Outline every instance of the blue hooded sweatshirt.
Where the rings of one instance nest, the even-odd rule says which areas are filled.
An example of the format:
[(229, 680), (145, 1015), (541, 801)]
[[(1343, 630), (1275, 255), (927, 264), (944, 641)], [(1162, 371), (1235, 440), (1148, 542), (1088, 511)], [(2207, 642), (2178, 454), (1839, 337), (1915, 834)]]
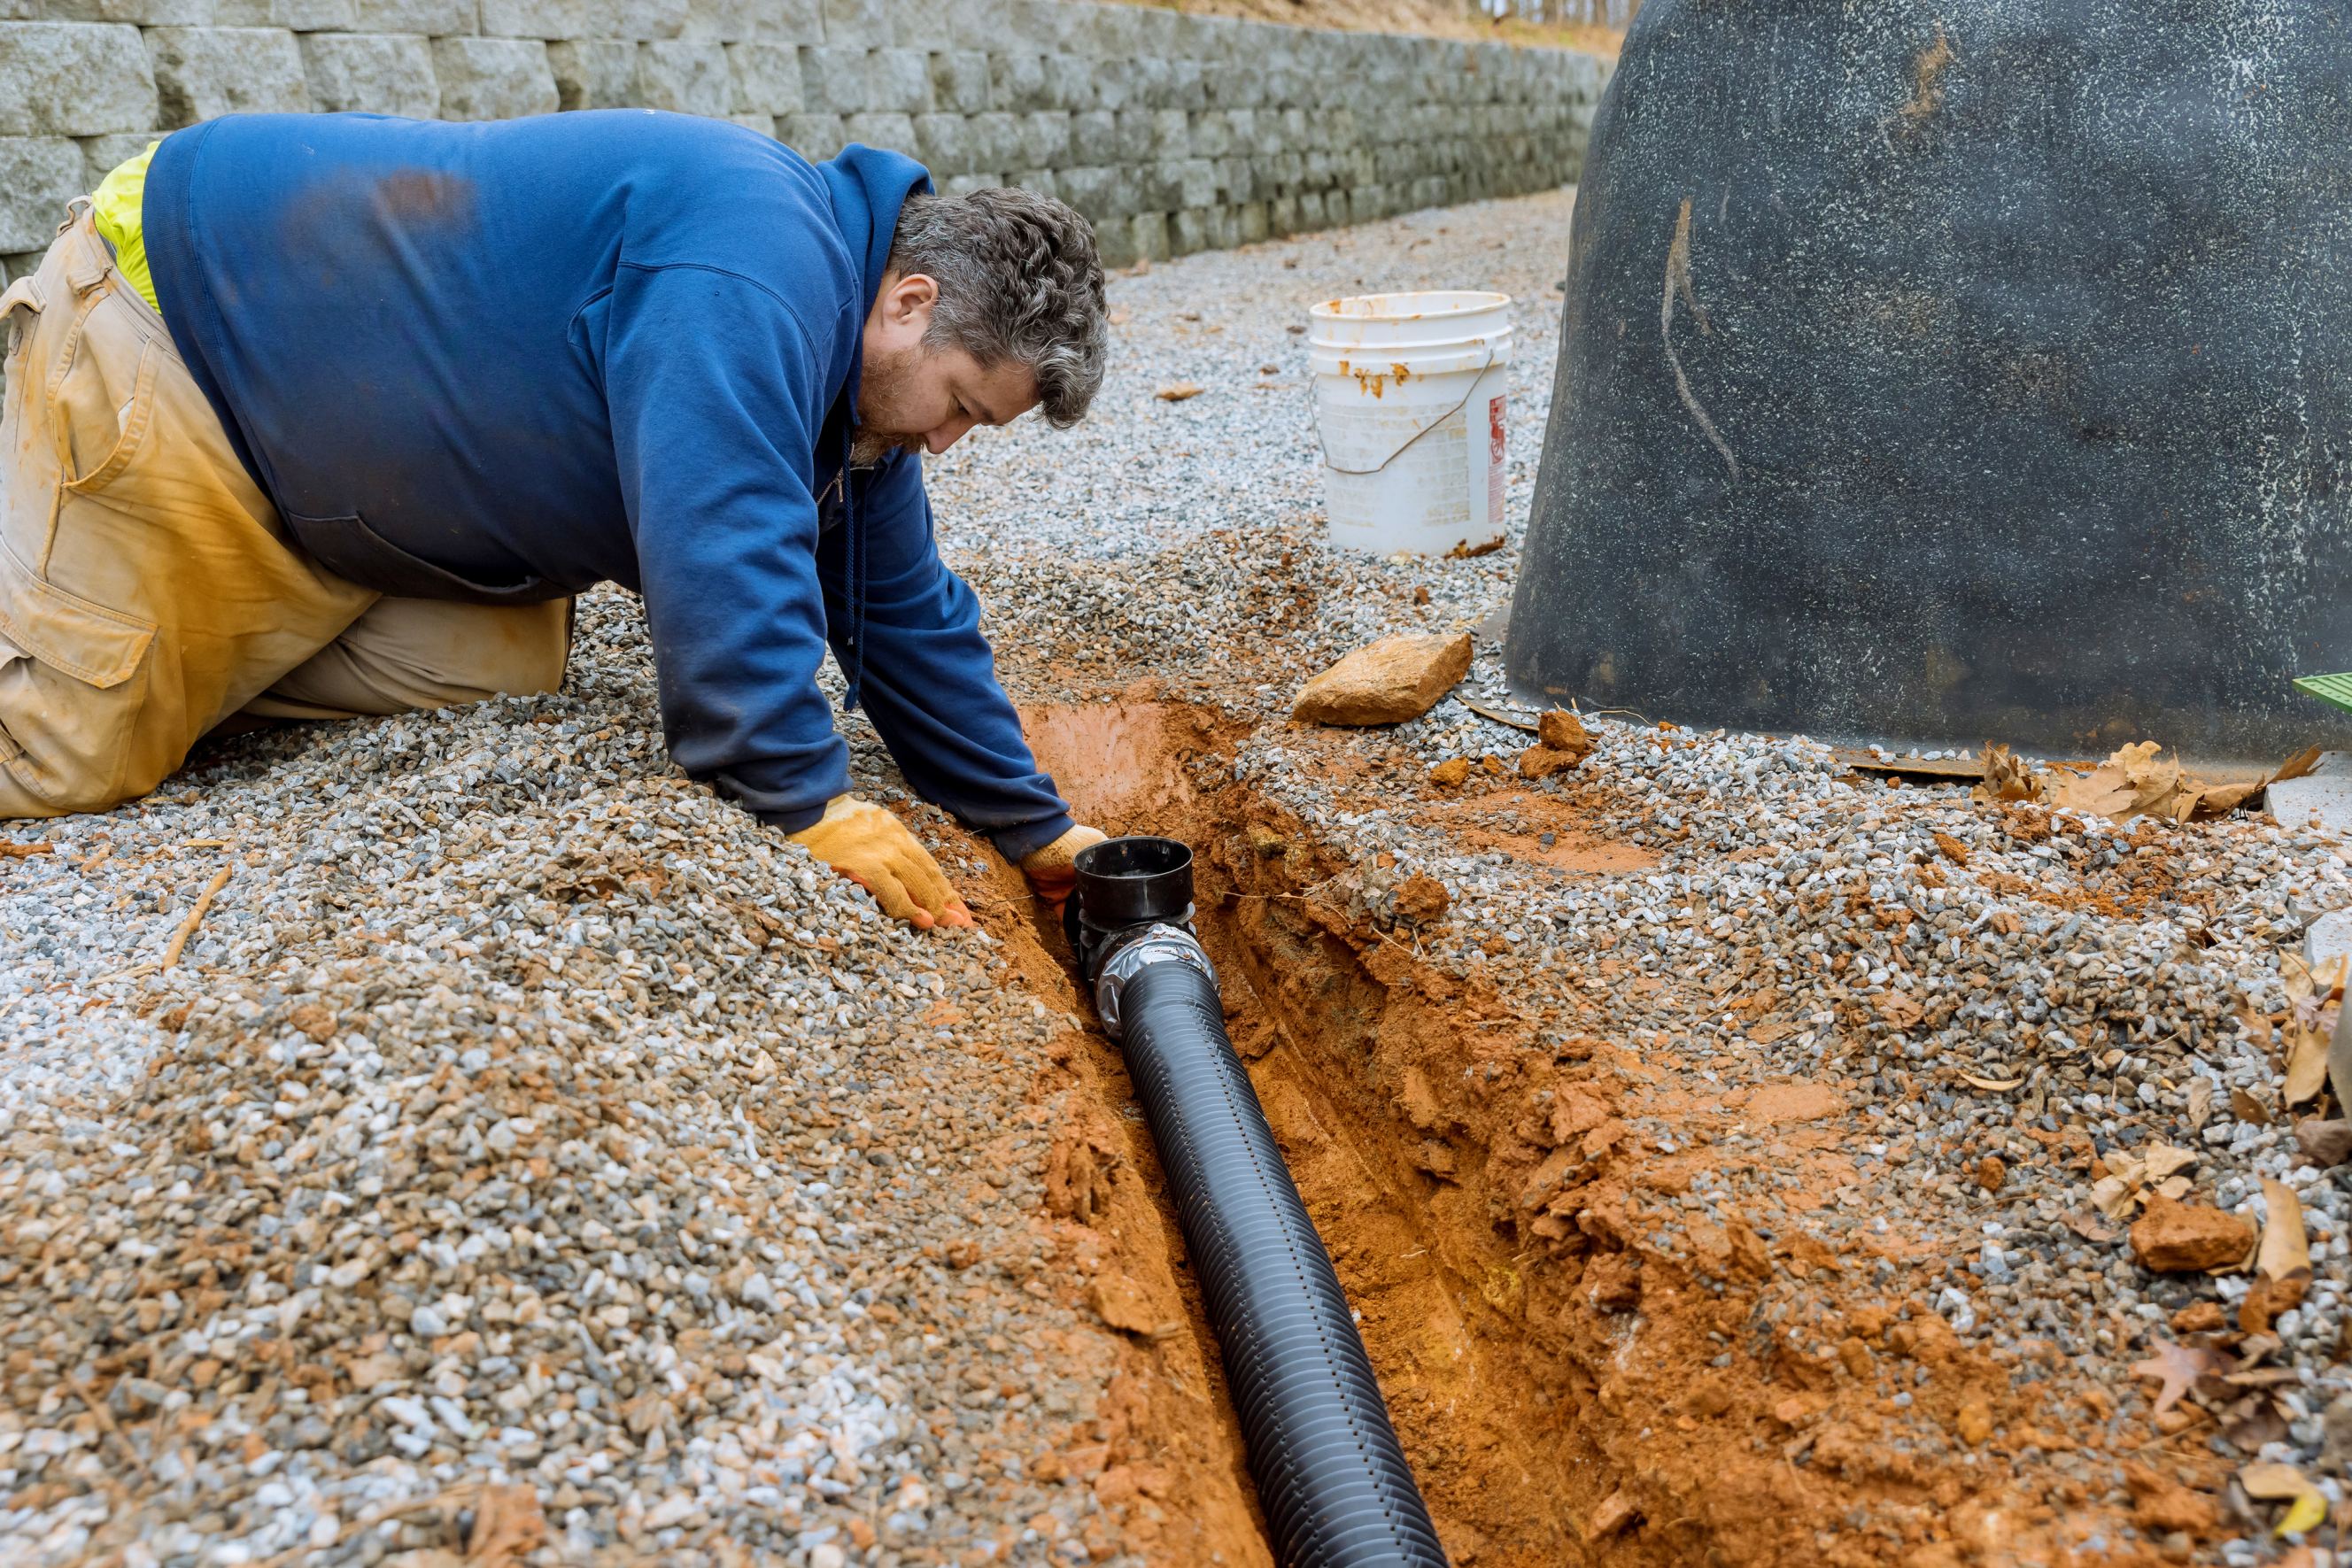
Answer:
[(867, 470), (847, 467), (863, 332), (906, 196), (929, 182), (911, 160), (859, 146), (817, 166), (768, 138), (726, 122), (646, 111), (608, 111), (468, 125), (341, 115), (224, 117), (165, 138), (146, 182), (143, 225), (151, 267), (171, 335), (247, 465), (305, 548), (338, 575), (392, 594), (499, 603), (561, 597), (608, 579), (642, 593), (654, 647), (666, 739), (677, 762), (780, 828), (797, 831), (848, 787), (847, 753), (815, 678), (827, 642), (911, 785), (1018, 859), (1071, 824), (996, 678), (973, 593), (939, 558), (918, 457), (899, 454)]

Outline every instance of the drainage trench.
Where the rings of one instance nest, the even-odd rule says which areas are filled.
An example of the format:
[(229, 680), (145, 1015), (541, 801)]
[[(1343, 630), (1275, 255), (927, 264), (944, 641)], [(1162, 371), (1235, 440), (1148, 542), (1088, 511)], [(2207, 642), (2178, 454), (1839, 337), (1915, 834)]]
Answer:
[[(1581, 1430), (1590, 1384), (1571, 1359), (1528, 1336), (1527, 1283), (1507, 1226), (1498, 1227), (1482, 1172), (1489, 1155), (1475, 1130), (1445, 1115), (1431, 1076), (1459, 1078), (1465, 1035), (1478, 1032), (1440, 980), (1385, 967), (1377, 943), (1370, 959), (1297, 885), (1313, 885), (1334, 867), (1274, 809), (1242, 789), (1199, 789), (1192, 777), (1227, 778), (1215, 719), (1178, 707), (1113, 703), (1032, 714), (1032, 742), (1085, 819), (1112, 831), (1177, 837), (1194, 847), (1198, 934), (1218, 969), (1223, 1020), (1349, 1299), (1401, 1442), (1453, 1561), (1512, 1568), (1586, 1559), (1585, 1522), (1614, 1488), (1603, 1453)], [(1128, 1446), (1166, 1472), (1142, 1546), (1154, 1561), (1212, 1561), (1199, 1521), (1226, 1520), (1236, 1496), (1256, 1532), (1254, 1561), (1266, 1561), (1264, 1519), (1243, 1466), (1242, 1435), (1169, 1192), (1117, 1046), (1095, 1025), (1059, 933), (1036, 921), (1008, 933), (1025, 979), (1087, 1024), (1069, 1048), (1097, 1113), (1056, 1145), (1048, 1191), (1058, 1213), (1110, 1231), (1093, 1302), (1108, 1322), (1138, 1333)], [(1163, 1272), (1183, 1303), (1181, 1322), (1157, 1322), (1124, 1293)], [(1118, 1168), (1131, 1167), (1155, 1210), (1148, 1233), (1132, 1212), (1114, 1218)]]

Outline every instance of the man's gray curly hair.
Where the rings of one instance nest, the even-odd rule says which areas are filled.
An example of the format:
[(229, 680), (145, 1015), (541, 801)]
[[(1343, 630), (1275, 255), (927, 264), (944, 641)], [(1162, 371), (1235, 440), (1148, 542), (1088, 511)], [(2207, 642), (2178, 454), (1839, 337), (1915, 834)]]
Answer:
[(1025, 189), (1001, 187), (978, 190), (959, 197), (910, 193), (901, 208), (887, 265), (898, 276), (929, 276), (940, 288), (925, 343), (963, 349), (986, 368), (1013, 361), (1030, 369), (1036, 379), (1044, 416), (1059, 428), (1081, 420), (1103, 381), (1108, 337), (1104, 276), (1089, 223), (1063, 203)]

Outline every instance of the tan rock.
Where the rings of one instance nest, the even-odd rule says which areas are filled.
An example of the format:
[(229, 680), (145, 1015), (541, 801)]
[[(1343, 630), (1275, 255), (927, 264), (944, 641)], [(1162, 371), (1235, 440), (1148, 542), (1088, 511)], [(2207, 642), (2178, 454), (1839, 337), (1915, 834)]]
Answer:
[(1562, 749), (1539, 744), (1526, 749), (1521, 755), (1518, 768), (1522, 777), (1530, 779), (1539, 779), (1575, 767), (1588, 755), (1590, 747), (1577, 750)]
[(1424, 715), (1467, 674), (1473, 653), (1470, 636), (1409, 634), (1388, 638), (1354, 651), (1306, 684), (1294, 703), (1293, 716), (1303, 721), (1344, 726), (1363, 726), (1399, 723)]
[(1565, 709), (1553, 709), (1538, 715), (1538, 740), (1541, 746), (1557, 750), (1582, 752), (1591, 750), (1593, 742), (1578, 715)]
[(1089, 1292), (1092, 1305), (1105, 1322), (1115, 1330), (1151, 1337), (1163, 1319), (1142, 1287), (1123, 1274), (1105, 1273), (1094, 1281)]
[(2293, 1131), (2298, 1145), (2315, 1166), (2327, 1168), (2352, 1162), (2352, 1120), (2327, 1120), (2305, 1119), (2295, 1122)]
[(1455, 788), (1465, 782), (1472, 768), (1468, 758), (1457, 757), (1444, 759), (1432, 768), (1430, 777), (1433, 783), (1442, 788)]
[(2151, 1194), (2145, 1212), (2130, 1229), (2129, 1241), (2135, 1255), (2145, 1267), (2158, 1272), (2195, 1271), (2224, 1267), (2242, 1261), (2254, 1246), (2255, 1235), (2252, 1224), (2238, 1217), (2207, 1206), (2179, 1202)]

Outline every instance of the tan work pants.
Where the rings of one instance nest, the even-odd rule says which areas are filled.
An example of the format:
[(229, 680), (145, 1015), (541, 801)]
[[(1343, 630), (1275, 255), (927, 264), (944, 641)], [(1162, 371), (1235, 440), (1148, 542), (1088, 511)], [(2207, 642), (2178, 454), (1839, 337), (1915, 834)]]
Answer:
[(37, 271), (0, 294), (7, 342), (5, 407), (0, 409), (0, 819), (99, 810), (146, 793), (180, 766), (194, 742), (231, 715), (329, 719), (424, 708), (559, 687), (569, 647), (570, 601), (489, 606), (384, 597), (327, 573), (295, 546), (270, 502), (249, 477), (156, 314), (121, 276), (81, 203)]

